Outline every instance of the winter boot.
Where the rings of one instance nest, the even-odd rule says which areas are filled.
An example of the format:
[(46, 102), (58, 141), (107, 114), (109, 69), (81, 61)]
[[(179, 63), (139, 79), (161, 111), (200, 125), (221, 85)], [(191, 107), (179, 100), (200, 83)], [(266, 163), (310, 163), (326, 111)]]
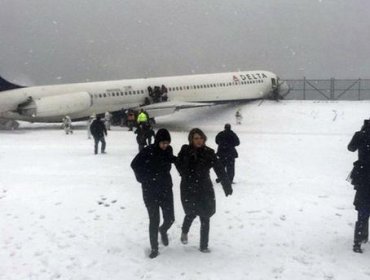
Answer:
[(357, 253), (362, 253), (361, 244), (363, 240), (363, 228), (364, 224), (357, 221), (355, 224), (354, 239), (353, 251)]
[(206, 248), (208, 247), (202, 248), (202, 246), (199, 250), (201, 251), (199, 252), (206, 253), (210, 253), (211, 252), (210, 249)]
[(167, 232), (163, 231), (160, 227), (159, 230), (161, 237), (162, 244), (165, 246), (168, 246), (169, 245), (169, 241)]
[(361, 250), (361, 245), (362, 244), (358, 243), (355, 242), (353, 246), (353, 251), (357, 253), (363, 253), (362, 248)]
[(205, 218), (201, 217), (201, 221), (200, 236), (200, 251), (205, 253), (209, 253), (211, 251), (208, 249), (209, 233), (209, 218)]
[(210, 253), (210, 250), (208, 248), (208, 236), (209, 235), (205, 236), (201, 234), (200, 246), (199, 250), (203, 253)]
[(180, 239), (183, 245), (184, 244), (188, 244), (188, 234), (183, 232), (182, 233)]
[(354, 241), (355, 245), (356, 243), (360, 244), (367, 238), (364, 226), (366, 226), (362, 223), (357, 221), (355, 224)]
[(149, 258), (154, 259), (152, 258), (156, 258), (159, 254), (158, 249), (152, 249), (150, 255), (149, 253)]

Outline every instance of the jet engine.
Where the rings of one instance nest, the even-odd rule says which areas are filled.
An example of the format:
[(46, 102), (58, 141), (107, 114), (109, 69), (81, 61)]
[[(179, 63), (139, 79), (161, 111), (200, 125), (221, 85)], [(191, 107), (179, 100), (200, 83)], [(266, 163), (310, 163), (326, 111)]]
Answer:
[(85, 92), (77, 92), (73, 93), (65, 94), (44, 97), (36, 99), (31, 97), (25, 102), (19, 105), (16, 111), (21, 115), (32, 117), (51, 117), (57, 115), (67, 115), (80, 112), (89, 109), (92, 105), (92, 97), (89, 93)]

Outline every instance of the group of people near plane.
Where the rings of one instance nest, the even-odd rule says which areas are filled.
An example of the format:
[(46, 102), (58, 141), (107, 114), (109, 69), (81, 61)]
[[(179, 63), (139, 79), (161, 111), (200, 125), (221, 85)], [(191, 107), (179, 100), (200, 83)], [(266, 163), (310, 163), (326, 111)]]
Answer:
[[(88, 139), (91, 139), (91, 135), (94, 139), (94, 154), (98, 154), (99, 143), (101, 143), (101, 148), (100, 150), (103, 155), (105, 153), (106, 145), (105, 136), (107, 136), (107, 130), (110, 130), (111, 124), (111, 114), (107, 111), (104, 116), (104, 120), (103, 121), (100, 115), (95, 116), (94, 114), (90, 116), (87, 122), (87, 131)], [(62, 126), (66, 134), (73, 134), (73, 129), (72, 122), (71, 118), (67, 115), (62, 120)]]
[[(168, 247), (169, 241), (167, 232), (175, 220), (174, 211), (173, 186), (170, 171), (173, 163), (181, 176), (181, 199), (185, 214), (180, 239), (183, 244), (188, 244), (188, 233), (195, 218), (199, 216), (201, 224), (200, 251), (205, 253), (210, 252), (208, 245), (209, 241), (210, 219), (215, 213), (216, 209), (215, 202), (215, 195), (210, 177), (210, 169), (214, 169), (218, 178), (216, 182), (221, 184), (226, 196), (231, 195), (233, 191), (232, 184), (235, 172), (235, 158), (239, 157), (235, 147), (240, 144), (239, 138), (231, 129), (231, 124), (225, 124), (224, 130), (217, 134), (215, 141), (218, 146), (217, 153), (206, 145), (207, 137), (201, 129), (195, 128), (190, 131), (188, 137), (189, 144), (183, 145), (177, 157), (172, 152), (170, 131), (161, 127), (155, 134), (149, 123), (149, 115), (142, 109), (137, 117), (137, 127), (136, 131), (139, 148), (139, 152), (131, 162), (131, 166), (137, 180), (142, 185), (143, 199), (149, 215), (149, 233), (151, 249), (149, 257), (154, 258), (159, 255), (158, 232), (160, 233), (162, 244)], [(98, 115), (90, 124), (90, 130), (95, 140), (94, 153), (98, 154), (98, 145), (101, 141), (101, 152), (105, 153), (107, 129), (100, 117)], [(163, 222), (160, 227), (160, 209), (162, 212)], [(154, 136), (154, 144), (151, 143)]]
[(151, 125), (149, 115), (145, 110), (141, 109), (138, 115), (136, 121), (134, 117), (135, 116), (133, 112), (133, 120), (127, 121), (127, 125), (129, 126), (129, 131), (133, 131), (133, 127), (136, 127), (134, 134), (136, 134), (136, 139), (138, 146), (139, 151), (140, 151), (146, 146), (151, 144), (154, 137), (155, 133)]
[[(216, 182), (222, 184), (226, 196), (232, 195), (232, 184), (235, 172), (235, 159), (239, 156), (235, 148), (240, 144), (239, 138), (231, 129), (231, 124), (225, 124), (224, 130), (217, 134), (215, 141), (218, 146), (217, 153), (206, 145), (207, 137), (201, 129), (195, 128), (190, 131), (188, 137), (188, 144), (183, 145), (177, 157), (172, 152), (170, 132), (166, 129), (162, 128), (155, 133), (149, 122), (149, 115), (142, 109), (136, 119), (132, 111), (133, 120), (131, 128), (137, 126), (135, 131), (139, 152), (133, 160), (131, 166), (134, 171), (137, 181), (142, 184), (144, 202), (149, 214), (149, 232), (151, 248), (150, 258), (158, 257), (158, 231), (162, 242), (166, 247), (169, 243), (167, 232), (174, 221), (174, 208), (173, 203), (172, 180), (170, 172), (173, 163), (181, 176), (181, 201), (185, 212), (180, 239), (182, 243), (187, 244), (189, 230), (194, 219), (199, 215), (201, 224), (200, 252), (209, 252), (208, 242), (210, 218), (215, 212), (215, 196), (209, 172), (212, 167), (217, 175)], [(354, 239), (353, 252), (362, 253), (361, 244), (368, 242), (368, 232), (370, 212), (370, 120), (365, 120), (361, 130), (356, 132), (348, 145), (348, 150), (352, 152), (358, 151), (358, 160), (354, 162), (354, 166), (349, 176), (349, 180), (353, 185), (356, 192), (354, 202), (355, 208), (358, 213), (354, 231)], [(105, 114), (105, 124), (100, 116), (90, 117), (88, 130), (94, 138), (94, 153), (98, 154), (98, 146), (101, 142), (101, 153), (105, 153), (108, 115)], [(67, 115), (63, 120), (63, 124), (66, 134), (73, 134), (71, 118)], [(242, 117), (238, 110), (236, 116), (236, 123), (240, 125)], [(164, 222), (159, 226), (160, 219), (159, 214), (161, 208)]]
[[(210, 219), (215, 212), (215, 197), (212, 182), (208, 171), (213, 168), (217, 176), (216, 182), (221, 182), (226, 196), (231, 195), (233, 191), (231, 184), (234, 177), (235, 160), (238, 156), (235, 147), (240, 144), (238, 136), (231, 130), (231, 124), (225, 124), (224, 131), (218, 133), (215, 140), (218, 145), (217, 154), (206, 145), (207, 137), (201, 129), (195, 128), (190, 131), (188, 137), (188, 144), (183, 145), (176, 158), (170, 145), (171, 139), (169, 131), (165, 129), (161, 129), (155, 134), (155, 143), (142, 149), (130, 164), (134, 171), (137, 181), (141, 183), (144, 201), (149, 217), (149, 233), (151, 249), (149, 257), (154, 258), (158, 256), (158, 231), (164, 246), (169, 246), (168, 231), (174, 221), (174, 208), (173, 203), (172, 180), (170, 172), (173, 163), (181, 176), (180, 190), (181, 200), (185, 215), (182, 225), (180, 239), (183, 244), (188, 244), (188, 233), (195, 218), (199, 216), (201, 225), (200, 244), (200, 252), (209, 252), (208, 244), (209, 240)], [(354, 202), (355, 208), (358, 213), (354, 231), (354, 239), (353, 252), (358, 253), (363, 253), (361, 245), (368, 242), (368, 238), (370, 210), (370, 120), (365, 120), (361, 130), (356, 132), (348, 145), (348, 150), (352, 152), (358, 151), (358, 160), (354, 162), (354, 166), (349, 176), (356, 192)], [(160, 209), (162, 210), (163, 222), (160, 227)]]
[[(150, 99), (147, 100), (150, 102), (145, 102), (150, 104), (153, 103), (164, 102), (168, 100), (168, 94), (167, 96), (168, 91), (164, 84), (160, 87), (155, 85), (153, 89), (150, 85), (148, 88), (147, 87)], [(146, 105), (148, 105), (147, 103)]]
[[(142, 148), (132, 161), (131, 166), (138, 182), (141, 183), (144, 201), (149, 217), (149, 235), (151, 250), (149, 257), (154, 258), (159, 255), (158, 232), (163, 246), (169, 246), (169, 241), (167, 232), (175, 220), (174, 212), (173, 185), (170, 171), (173, 163), (178, 171), (181, 178), (180, 189), (182, 205), (185, 213), (181, 229), (180, 239), (183, 244), (188, 244), (188, 233), (195, 218), (199, 216), (201, 225), (200, 244), (199, 250), (205, 253), (210, 252), (208, 245), (209, 241), (210, 219), (215, 213), (216, 209), (214, 188), (210, 176), (210, 169), (214, 170), (222, 186), (226, 196), (231, 195), (233, 191), (232, 186), (234, 175), (235, 158), (239, 156), (234, 148), (240, 144), (239, 138), (231, 129), (231, 124), (226, 124), (222, 132), (218, 133), (215, 140), (218, 145), (217, 153), (206, 145), (207, 137), (200, 128), (192, 128), (188, 135), (188, 143), (182, 146), (176, 157), (171, 146), (171, 136), (169, 131), (163, 128), (159, 129), (155, 135), (154, 143)], [(160, 210), (162, 211), (163, 221), (160, 226)]]

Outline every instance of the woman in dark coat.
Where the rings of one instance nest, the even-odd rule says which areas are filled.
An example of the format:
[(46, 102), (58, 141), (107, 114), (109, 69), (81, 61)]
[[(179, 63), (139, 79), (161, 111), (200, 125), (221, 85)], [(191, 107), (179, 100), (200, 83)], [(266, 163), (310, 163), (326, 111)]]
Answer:
[(358, 160), (354, 163), (354, 167), (351, 173), (350, 178), (356, 192), (354, 202), (355, 208), (358, 213), (358, 219), (355, 225), (353, 252), (362, 253), (361, 244), (368, 241), (368, 224), (370, 213), (370, 124), (369, 120), (365, 120), (362, 130), (355, 133), (348, 146), (348, 150), (353, 152), (358, 151)]
[(188, 237), (187, 236), (191, 225), (196, 216), (200, 217), (201, 224), (200, 243), (200, 252), (209, 252), (208, 245), (209, 229), (210, 217), (216, 212), (215, 199), (215, 195), (212, 183), (210, 177), (210, 169), (213, 168), (221, 182), (226, 196), (232, 195), (232, 187), (224, 169), (213, 150), (205, 145), (206, 140), (206, 136), (199, 128), (193, 128), (188, 135), (189, 145), (183, 145), (176, 161), (176, 165), (181, 177), (181, 200), (186, 215), (183, 222), (181, 239), (182, 243), (187, 244)]
[[(149, 230), (151, 249), (150, 258), (155, 258), (158, 254), (158, 231), (160, 232), (163, 245), (167, 246), (169, 242), (167, 232), (175, 220), (174, 215), (174, 211), (172, 185), (172, 180), (170, 172), (172, 164), (176, 158), (170, 145), (171, 138), (167, 129), (159, 129), (155, 137), (155, 143), (144, 148), (132, 161), (131, 166), (134, 171), (137, 181), (142, 184), (143, 199), (148, 212), (150, 221)], [(160, 208), (162, 209), (163, 219), (163, 224), (159, 228), (160, 218)]]

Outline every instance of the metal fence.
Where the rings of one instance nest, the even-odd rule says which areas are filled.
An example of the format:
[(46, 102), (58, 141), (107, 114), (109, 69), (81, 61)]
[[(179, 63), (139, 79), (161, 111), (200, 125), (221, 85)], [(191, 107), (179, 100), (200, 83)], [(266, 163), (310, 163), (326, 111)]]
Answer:
[(289, 93), (285, 97), (285, 99), (292, 100), (370, 100), (370, 79), (333, 79), (335, 78), (327, 79), (308, 79), (304, 78), (299, 80), (295, 79), (285, 80), (288, 84), (290, 88)]

